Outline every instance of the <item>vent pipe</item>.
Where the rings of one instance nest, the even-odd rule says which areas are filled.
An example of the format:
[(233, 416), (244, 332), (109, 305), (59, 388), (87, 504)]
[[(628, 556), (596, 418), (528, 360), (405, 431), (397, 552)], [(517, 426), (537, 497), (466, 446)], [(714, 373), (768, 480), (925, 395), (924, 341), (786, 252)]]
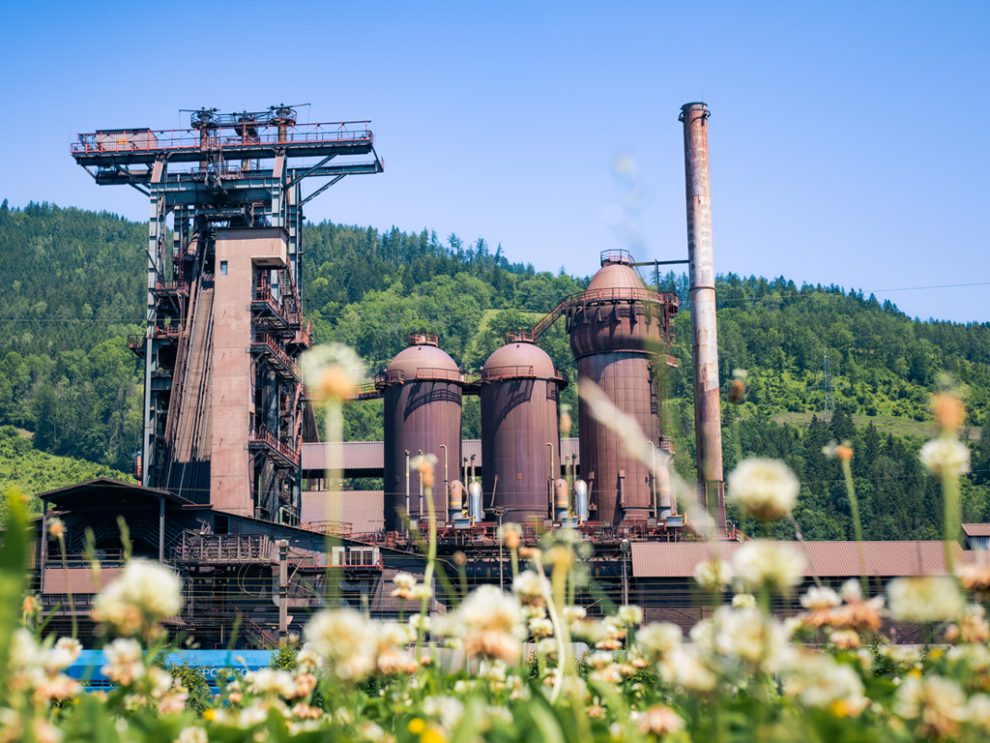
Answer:
[(710, 114), (705, 102), (692, 102), (682, 106), (679, 119), (683, 124), (685, 160), (690, 298), (693, 335), (695, 426), (699, 494), (705, 507), (716, 519), (720, 527), (725, 527), (725, 518), (716, 315), (715, 278), (712, 239), (708, 130), (707, 124)]

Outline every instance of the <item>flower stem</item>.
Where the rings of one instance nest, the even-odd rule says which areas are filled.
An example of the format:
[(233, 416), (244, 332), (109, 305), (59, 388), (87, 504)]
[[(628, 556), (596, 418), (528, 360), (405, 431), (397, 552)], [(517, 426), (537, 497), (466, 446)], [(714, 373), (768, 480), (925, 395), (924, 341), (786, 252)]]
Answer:
[(59, 534), (58, 539), (63, 569), (66, 577), (66, 594), (71, 620), (71, 635), (74, 640), (78, 637), (78, 621), (76, 615), (74, 599), (71, 583), (68, 576), (68, 566), (64, 534)]
[(335, 569), (333, 562), (334, 548), (341, 544), (340, 536), (336, 532), (336, 527), (342, 520), (341, 466), (339, 460), (342, 453), (343, 426), (342, 417), (342, 406), (339, 400), (330, 397), (326, 404), (326, 438), (327, 466), (326, 477), (329, 494), (328, 514), (329, 526), (326, 540), (328, 557), (326, 582), (328, 604), (336, 606), (340, 599), (340, 577), (343, 565)]
[(944, 559), (946, 573), (950, 576), (954, 574), (954, 560), (952, 552), (952, 545), (958, 541), (961, 520), (960, 513), (960, 487), (958, 477), (952, 472), (942, 474), (942, 482), (944, 506), (944, 539)]
[(840, 459), (843, 474), (850, 505), (850, 511), (853, 524), (854, 535), (857, 545), (857, 550), (860, 572), (860, 581), (864, 597), (868, 596), (867, 573), (863, 542), (863, 535), (858, 500), (856, 495), (851, 467), (851, 462), (847, 459)]
[[(432, 588), (437, 549), (437, 531), (436, 516), (432, 485), (427, 485), (424, 490), (428, 513), (428, 546), (427, 563), (423, 580), (424, 586), (432, 592)], [(428, 602), (431, 594), (424, 594), (421, 603), (421, 615), (426, 617), (428, 608)]]

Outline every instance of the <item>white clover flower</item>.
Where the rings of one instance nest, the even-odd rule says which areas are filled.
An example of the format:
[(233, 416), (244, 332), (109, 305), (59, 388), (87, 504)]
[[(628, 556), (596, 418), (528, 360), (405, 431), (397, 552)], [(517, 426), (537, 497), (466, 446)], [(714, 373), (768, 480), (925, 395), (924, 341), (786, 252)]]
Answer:
[(126, 686), (144, 676), (145, 672), (140, 645), (133, 639), (118, 638), (105, 647), (103, 651), (106, 662), (102, 669), (103, 674), (107, 676), (110, 680), (121, 685)]
[(549, 592), (549, 583), (546, 578), (541, 576), (533, 570), (524, 570), (519, 573), (513, 581), (512, 586), (513, 591), (523, 603), (531, 604), (540, 603), (544, 600), (545, 595)]
[(888, 584), (887, 589), (889, 612), (892, 618), (897, 621), (920, 623), (940, 622), (958, 618), (966, 612), (966, 602), (955, 579), (947, 577), (897, 578)]
[(358, 386), (366, 380), (366, 368), (364, 363), (354, 350), (345, 344), (337, 343), (317, 345), (303, 353), (299, 360), (299, 365), (303, 380), (312, 399), (319, 404), (332, 400), (339, 401), (350, 399), (356, 394)]
[(782, 623), (774, 618), (765, 616), (760, 610), (751, 608), (737, 609), (730, 607), (719, 607), (711, 618), (698, 623), (690, 633), (691, 639), (710, 654), (737, 659), (771, 672), (776, 670), (786, 656), (788, 645), (788, 632)]
[(206, 732), (203, 728), (193, 726), (189, 726), (182, 729), (176, 738), (174, 743), (208, 743), (208, 736)]
[(663, 660), (660, 666), (661, 674), (666, 681), (690, 691), (703, 692), (709, 692), (715, 689), (718, 679), (716, 675), (702, 659), (697, 648), (693, 646), (679, 645), (670, 652)]
[(967, 703), (963, 715), (967, 722), (984, 734), (990, 735), (990, 695), (979, 693), (973, 695)]
[(771, 521), (790, 515), (800, 490), (800, 485), (798, 479), (786, 464), (778, 460), (763, 458), (750, 458), (742, 461), (730, 474), (727, 481), (727, 494), (729, 499), (738, 503), (745, 512), (762, 521)]
[(840, 595), (843, 601), (850, 603), (860, 602), (863, 598), (861, 582), (855, 578), (850, 578), (844, 582), (840, 590)]
[(32, 633), (24, 627), (18, 627), (14, 631), (12, 636), (8, 659), (10, 671), (21, 672), (39, 668), (45, 661), (45, 654), (36, 642)]
[(422, 703), (422, 710), (424, 714), (437, 719), (445, 730), (450, 731), (459, 723), (464, 713), (464, 707), (462, 702), (454, 697), (446, 695), (426, 697)]
[(139, 633), (148, 633), (160, 622), (179, 613), (183, 604), (181, 579), (171, 570), (157, 563), (136, 558), (129, 561), (121, 575), (101, 591), (94, 600), (92, 615), (96, 621), (111, 625), (120, 635), (129, 636)]
[(542, 638), (551, 637), (554, 633), (553, 628), (553, 624), (549, 618), (534, 618), (529, 621), (528, 626), (529, 631), (532, 636), (538, 638)]
[(562, 611), (562, 616), (564, 620), (570, 623), (581, 621), (585, 619), (587, 615), (587, 612), (585, 608), (580, 606), (566, 606)]
[(244, 678), (246, 686), (249, 692), (262, 695), (273, 695), (285, 698), (291, 698), (295, 696), (295, 684), (292, 674), (286, 671), (267, 668), (246, 673)]
[(69, 637), (60, 637), (49, 652), (45, 663), (46, 669), (50, 672), (60, 671), (65, 669), (72, 665), (79, 657), (83, 648), (81, 643), (77, 639)]
[(908, 720), (915, 720), (919, 722), (919, 732), (922, 736), (941, 737), (952, 734), (965, 718), (966, 708), (966, 696), (959, 684), (952, 680), (933, 675), (924, 677), (907, 676), (898, 689), (893, 709), (895, 713)]
[(865, 706), (864, 689), (861, 679), (851, 667), (837, 663), (830, 655), (812, 651), (794, 652), (780, 671), (783, 679), (782, 691), (787, 696), (796, 697), (802, 705), (809, 707), (826, 708), (839, 701), (844, 701), (854, 708)]
[(970, 449), (956, 438), (941, 437), (928, 441), (922, 448), (919, 455), (922, 464), (933, 474), (939, 476), (947, 475), (958, 477), (970, 471)]
[(666, 705), (656, 704), (644, 711), (638, 720), (638, 727), (641, 733), (657, 736), (664, 736), (677, 733), (683, 730), (685, 723), (675, 710)]
[(494, 586), (484, 585), (475, 590), (465, 599), (457, 610), (455, 619), (466, 654), (470, 657), (480, 656), (514, 662), (521, 652), (520, 640), (525, 636), (520, 603), (516, 598), (503, 592)]
[(357, 612), (350, 609), (323, 610), (314, 615), (306, 626), (304, 632), (307, 641), (313, 650), (329, 660), (333, 673), (342, 680), (359, 681), (374, 671), (375, 663), (376, 635), (373, 623)]
[(735, 608), (754, 608), (758, 605), (755, 596), (749, 593), (738, 593), (733, 596), (731, 606)]
[(681, 645), (683, 633), (678, 625), (667, 622), (645, 624), (636, 634), (635, 641), (636, 648), (647, 657), (656, 660), (665, 656)]
[(698, 562), (693, 573), (694, 580), (704, 589), (713, 592), (722, 592), (731, 584), (734, 576), (732, 568), (728, 562), (715, 558)]
[(823, 610), (835, 607), (841, 605), (841, 598), (835, 591), (828, 587), (824, 587), (812, 586), (800, 600), (801, 605), (806, 609), (813, 610)]
[(766, 540), (754, 540), (745, 543), (735, 552), (732, 562), (737, 581), (743, 589), (753, 591), (764, 586), (786, 594), (803, 580), (806, 563), (804, 557), (792, 547), (784, 543)]
[(643, 611), (638, 605), (621, 605), (616, 614), (616, 618), (621, 626), (626, 627), (631, 627), (640, 625), (643, 620)]
[(433, 593), (432, 589), (430, 586), (423, 583), (417, 583), (412, 590), (412, 599), (421, 601), (425, 599), (428, 600), (432, 597)]
[(418, 613), (410, 615), (408, 622), (410, 627), (414, 633), (419, 632), (429, 632), (431, 628), (431, 618), (429, 615), (425, 615)]

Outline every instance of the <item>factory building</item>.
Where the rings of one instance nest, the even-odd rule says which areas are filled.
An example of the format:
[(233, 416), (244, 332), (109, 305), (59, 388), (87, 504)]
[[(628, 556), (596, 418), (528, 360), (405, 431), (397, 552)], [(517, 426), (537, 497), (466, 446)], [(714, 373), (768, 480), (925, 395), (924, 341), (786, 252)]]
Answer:
[[(689, 266), (698, 497), (716, 519), (723, 541), (738, 537), (725, 520), (706, 105), (692, 102), (682, 107), (688, 231), (687, 260), (638, 262), (624, 250), (602, 252), (600, 268), (583, 291), (560, 299), (533, 328), (511, 332), (478, 370), (462, 370), (432, 332), (416, 332), (359, 396), (382, 399), (383, 442), (320, 442), (295, 362), (311, 342), (302, 307), (303, 206), (347, 175), (382, 172), (369, 122), (298, 124), (295, 110), (283, 104), (258, 113), (222, 114), (211, 108), (193, 112), (189, 130), (104, 130), (79, 136), (70, 153), (102, 185), (131, 184), (150, 200), (146, 333), (129, 344), (145, 364), (144, 425), (138, 485), (101, 480), (43, 493), (39, 535), (54, 514), (66, 523), (67, 560), (55, 555), (59, 544), (41, 537), (35, 557), (36, 586), (57, 627), (68, 626), (72, 610), (83, 623), (96, 586), (85, 563), (84, 546), (91, 542), (109, 580), (119, 571), (128, 542), (136, 555), (168, 563), (185, 577), (187, 605), (177, 624), (204, 646), (235, 643), (270, 644), (300, 629), (309, 614), (325, 604), (328, 572), (337, 570), (340, 601), (387, 616), (402, 610), (390, 596), (389, 579), (399, 570), (423, 573), (422, 544), (431, 510), (437, 517), (439, 566), (449, 576), (463, 568), (466, 580), (506, 585), (511, 578), (498, 528), (508, 521), (519, 523), (527, 545), (564, 525), (595, 548), (588, 574), (615, 603), (641, 603), (651, 618), (688, 617), (696, 606), (688, 576), (705, 553), (670, 494), (664, 462), (672, 448), (663, 414), (664, 374), (678, 362), (669, 352), (678, 297), (643, 282), (638, 267), (684, 262)], [(651, 449), (636, 454), (581, 401), (579, 439), (560, 436), (560, 392), (573, 382), (595, 384), (618, 412), (639, 427)], [(882, 546), (869, 546), (870, 575), (933, 574), (939, 544), (910, 543), (896, 552), (918, 560), (885, 561)], [(564, 322), (579, 379), (569, 381), (538, 342), (555, 322)], [(856, 575), (848, 543), (814, 548), (821, 577)], [(330, 491), (328, 464), (342, 461), (344, 478), (382, 478), (380, 491)], [(462, 439), (464, 396), (480, 397), (481, 440)], [(423, 453), (438, 458), (432, 494), (409, 463)], [(973, 542), (985, 538), (985, 525), (967, 525)], [(301, 186), (315, 177), (325, 182), (306, 195)], [(443, 611), (445, 598), (435, 585), (436, 608)]]

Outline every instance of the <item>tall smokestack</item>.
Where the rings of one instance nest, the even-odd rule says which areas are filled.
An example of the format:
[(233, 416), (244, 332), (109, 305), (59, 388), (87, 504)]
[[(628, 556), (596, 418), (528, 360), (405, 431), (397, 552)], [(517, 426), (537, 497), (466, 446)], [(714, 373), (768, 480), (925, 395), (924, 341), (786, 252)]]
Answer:
[(699, 493), (707, 510), (714, 516), (721, 527), (725, 526), (725, 518), (716, 314), (715, 279), (712, 238), (708, 135), (707, 124), (710, 114), (705, 103), (693, 102), (682, 105), (679, 119), (683, 124), (685, 160), (690, 298), (693, 334), (694, 388), (696, 447)]

